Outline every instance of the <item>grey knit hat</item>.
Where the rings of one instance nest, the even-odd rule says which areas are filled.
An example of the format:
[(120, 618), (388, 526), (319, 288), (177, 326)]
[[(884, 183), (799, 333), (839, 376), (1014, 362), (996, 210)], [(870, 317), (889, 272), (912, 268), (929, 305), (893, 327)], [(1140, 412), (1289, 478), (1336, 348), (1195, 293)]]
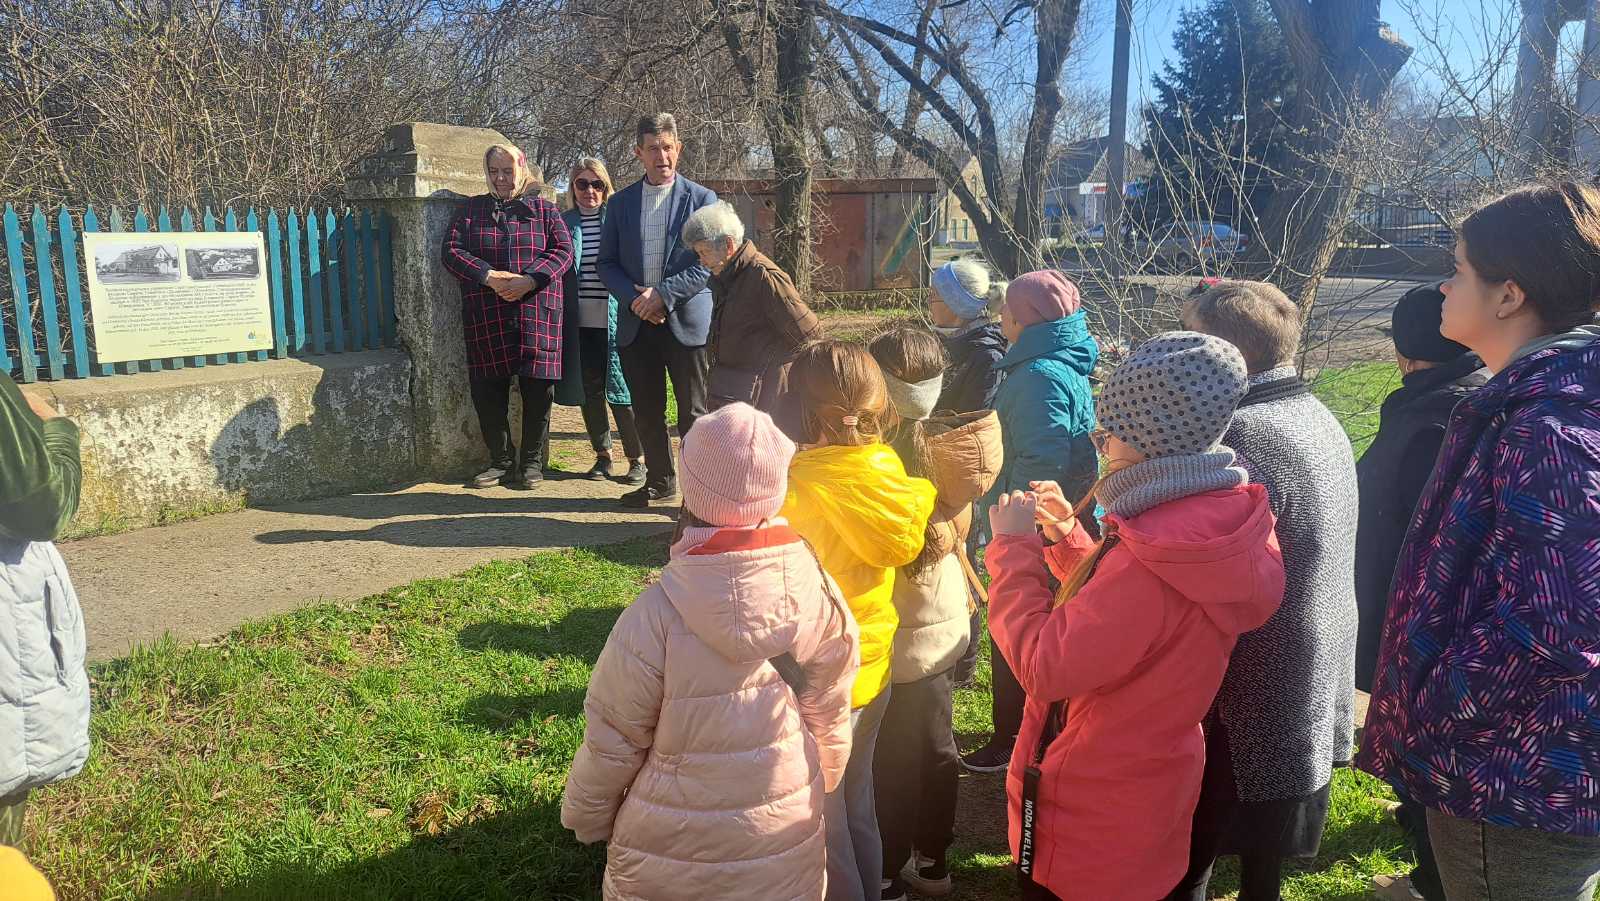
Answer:
[(1195, 332), (1179, 331), (1159, 334), (1138, 347), (1110, 376), (1097, 399), (1097, 415), (1100, 426), (1150, 458), (1209, 452), (1217, 448), (1237, 405), (1247, 391), (1247, 367), (1240, 353), (1231, 343), (1216, 337)]

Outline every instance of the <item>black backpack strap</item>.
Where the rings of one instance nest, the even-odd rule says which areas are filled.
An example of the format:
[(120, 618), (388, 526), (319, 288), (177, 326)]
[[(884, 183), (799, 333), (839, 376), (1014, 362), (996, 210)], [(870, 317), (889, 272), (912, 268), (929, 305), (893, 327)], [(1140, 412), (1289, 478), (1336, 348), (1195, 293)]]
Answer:
[(807, 680), (804, 670), (791, 653), (786, 652), (768, 660), (769, 664), (776, 670), (785, 683), (789, 685), (796, 695), (803, 693), (807, 685)]

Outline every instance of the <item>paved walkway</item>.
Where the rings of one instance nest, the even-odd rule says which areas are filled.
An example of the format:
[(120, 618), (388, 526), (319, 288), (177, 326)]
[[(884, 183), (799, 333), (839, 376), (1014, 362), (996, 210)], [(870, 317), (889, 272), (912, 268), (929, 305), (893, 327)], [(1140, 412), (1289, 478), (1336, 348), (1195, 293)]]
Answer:
[[(212, 516), (186, 523), (61, 544), (84, 608), (91, 660), (115, 657), (167, 634), (185, 642), (217, 637), (248, 621), (322, 601), (356, 599), (422, 578), (451, 575), (490, 559), (522, 557), (541, 550), (610, 543), (671, 529), (671, 510), (624, 511), (616, 499), (628, 489), (619, 484), (558, 475), (528, 493), (499, 488), (473, 490), (454, 485), (426, 483), (388, 492), (355, 495)], [(586, 468), (591, 459), (580, 442), (567, 440), (556, 446)]]

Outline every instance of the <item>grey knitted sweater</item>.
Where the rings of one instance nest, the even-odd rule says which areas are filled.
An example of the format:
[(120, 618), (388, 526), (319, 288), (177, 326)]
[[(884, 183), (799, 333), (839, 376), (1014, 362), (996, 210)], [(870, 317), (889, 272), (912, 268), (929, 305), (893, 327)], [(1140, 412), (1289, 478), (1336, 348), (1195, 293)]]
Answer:
[[(1329, 782), (1333, 765), (1351, 759), (1354, 659), (1358, 620), (1354, 588), (1354, 562), (1358, 496), (1353, 453), (1349, 441), (1332, 413), (1312, 395), (1307, 393), (1253, 405), (1238, 408), (1223, 441), (1234, 449), (1252, 480), (1263, 484), (1269, 495), (1286, 569), (1286, 590), (1281, 607), (1264, 626), (1239, 638), (1213, 710), (1227, 731), (1239, 796), (1245, 802), (1287, 799), (1317, 791)], [(1251, 376), (1252, 387), (1296, 375), (1291, 367)]]

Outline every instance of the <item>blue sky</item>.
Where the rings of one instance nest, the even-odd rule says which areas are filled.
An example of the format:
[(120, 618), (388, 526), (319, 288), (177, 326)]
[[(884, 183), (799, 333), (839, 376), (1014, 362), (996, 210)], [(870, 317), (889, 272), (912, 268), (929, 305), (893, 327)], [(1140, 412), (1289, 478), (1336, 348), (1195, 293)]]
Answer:
[[(1438, 74), (1446, 64), (1457, 70), (1480, 66), (1508, 39), (1506, 29), (1516, 26), (1517, 0), (1382, 0), (1381, 13), (1392, 29), (1416, 50), (1406, 73), (1426, 84), (1439, 84)], [(1147, 94), (1151, 75), (1160, 71), (1163, 62), (1172, 54), (1172, 32), (1180, 9), (1201, 5), (1202, 0), (1134, 0), (1130, 109), (1138, 110), (1142, 92)], [(1077, 52), (1068, 77), (1109, 91), (1112, 63), (1112, 0), (1088, 0), (1085, 5)], [(1582, 26), (1574, 23), (1564, 37), (1577, 41)]]

